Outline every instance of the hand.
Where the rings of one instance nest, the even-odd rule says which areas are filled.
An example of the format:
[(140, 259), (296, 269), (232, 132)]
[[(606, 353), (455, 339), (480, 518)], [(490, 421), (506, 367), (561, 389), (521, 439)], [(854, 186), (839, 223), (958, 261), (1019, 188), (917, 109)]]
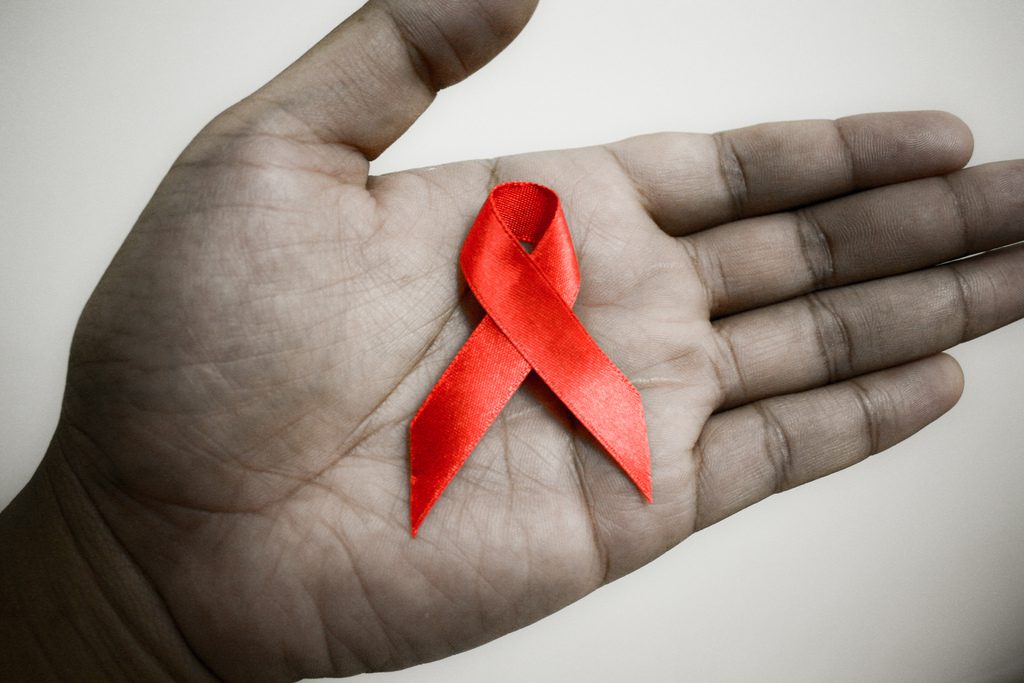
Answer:
[[(139, 633), (136, 644), (170, 673), (254, 680), (333, 675), (407, 666), (468, 648), (534, 621), (652, 559), (691, 533), (767, 496), (845, 467), (906, 437), (955, 404), (962, 384), (959, 369), (940, 351), (1024, 315), (1024, 251), (1012, 248), (937, 267), (931, 266), (1020, 240), (1024, 231), (1024, 163), (1010, 162), (960, 171), (972, 152), (969, 131), (950, 115), (917, 112), (762, 126), (710, 136), (662, 133), (595, 148), (527, 155), (368, 178), (368, 161), (393, 142), (443, 88), (485, 63), (523, 26), (531, 2), (397, 2), (369, 4), (278, 78), (210, 123), (173, 166), (91, 299), (76, 334), (62, 419), (40, 474), (6, 516), (72, 509), (60, 519), (96, 574), (121, 628)], [(457, 273), (457, 254), (470, 223), (493, 184), (520, 179), (549, 184), (562, 198), (583, 276), (575, 311), (594, 338), (643, 393), (652, 452), (654, 503), (649, 505), (539, 381), (530, 381), (513, 398), (425, 521), (416, 540), (409, 538), (407, 442), (408, 421), (482, 314)]]

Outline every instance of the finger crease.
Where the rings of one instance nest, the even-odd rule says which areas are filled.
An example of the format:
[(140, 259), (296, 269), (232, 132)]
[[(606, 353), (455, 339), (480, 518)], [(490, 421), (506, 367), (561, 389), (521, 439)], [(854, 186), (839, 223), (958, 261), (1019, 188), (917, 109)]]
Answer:
[(866, 388), (856, 380), (851, 380), (849, 384), (862, 413), (865, 426), (869, 441), (870, 454), (878, 453), (881, 449), (879, 415), (878, 409)]
[(709, 314), (723, 309), (725, 302), (729, 301), (728, 284), (723, 275), (721, 260), (716, 256), (712, 257), (707, 265), (698, 252), (696, 245), (687, 238), (681, 238), (677, 241), (682, 247), (691, 263), (694, 272), (703, 289)]
[(966, 278), (956, 264), (950, 264), (948, 267), (956, 286), (957, 298), (957, 308), (960, 314), (960, 321), (961, 325), (958, 343), (962, 343), (972, 338), (971, 331), (971, 298), (969, 295), (969, 285)]
[(847, 173), (849, 183), (852, 188), (859, 188), (860, 185), (858, 181), (853, 146), (848, 138), (844, 129), (840, 122), (833, 120), (833, 126), (837, 134), (839, 142), (839, 147)]
[(396, 35), (405, 47), (409, 63), (420, 82), (436, 95), (443, 87), (438, 81), (430, 60), (425, 53), (407, 31), (403, 23), (396, 16), (387, 2), (382, 3), (382, 9), (394, 30)]
[(692, 447), (693, 479), (693, 498), (694, 504), (693, 526), (690, 533), (695, 533), (698, 529), (702, 528), (702, 506), (705, 472), (705, 453), (703, 443), (703, 434)]
[(810, 293), (805, 299), (813, 319), (816, 339), (825, 363), (829, 384), (852, 374), (854, 364), (852, 343), (848, 328), (842, 316), (837, 313), (832, 305), (817, 293)]
[(959, 193), (951, 179), (947, 176), (939, 176), (939, 180), (945, 185), (949, 195), (960, 236), (961, 252), (966, 255), (974, 251), (971, 247), (971, 232), (967, 217), (966, 211)]
[[(714, 363), (715, 371), (719, 382), (720, 404), (735, 405), (739, 403), (748, 401), (751, 394), (745, 378), (741, 370), (736, 350), (730, 333), (724, 328), (715, 329), (714, 337), (719, 348), (719, 357), (723, 358), (728, 365), (731, 377), (727, 382), (721, 370), (720, 363)], [(730, 396), (727, 387), (734, 386), (739, 388), (741, 396), (737, 397)]]
[(833, 249), (829, 237), (815, 217), (808, 210), (799, 210), (794, 214), (799, 242), (803, 259), (812, 280), (812, 286), (817, 289), (831, 286), (835, 278), (835, 269)]
[(782, 424), (772, 409), (764, 402), (752, 404), (755, 410), (761, 418), (763, 426), (764, 447), (774, 475), (772, 486), (775, 493), (787, 490), (792, 479), (792, 450), (788, 436)]
[(741, 160), (732, 142), (723, 133), (717, 133), (712, 136), (716, 146), (718, 156), (720, 173), (726, 187), (732, 206), (734, 216), (742, 217), (748, 203), (749, 193), (749, 186), (748, 177)]

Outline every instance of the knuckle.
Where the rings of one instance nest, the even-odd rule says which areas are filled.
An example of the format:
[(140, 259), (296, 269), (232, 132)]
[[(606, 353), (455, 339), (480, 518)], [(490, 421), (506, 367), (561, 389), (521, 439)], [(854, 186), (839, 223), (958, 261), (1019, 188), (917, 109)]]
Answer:
[(728, 133), (715, 133), (712, 137), (715, 143), (717, 152), (720, 172), (732, 206), (733, 214), (738, 217), (743, 216), (749, 203), (749, 180), (741, 158), (736, 149)]
[(780, 492), (790, 488), (795, 484), (792, 472), (793, 466), (793, 453), (790, 439), (784, 422), (768, 402), (760, 402), (753, 405), (760, 419), (762, 434), (762, 447), (773, 477), (771, 488), (773, 492)]
[(835, 281), (835, 266), (833, 250), (829, 236), (810, 210), (797, 210), (793, 215), (802, 258), (811, 280), (812, 286), (816, 289), (826, 288), (833, 285)]
[(850, 331), (843, 317), (827, 297), (813, 292), (804, 299), (811, 315), (815, 338), (822, 358), (825, 364), (829, 383), (845, 378), (853, 374), (855, 367), (853, 346)]

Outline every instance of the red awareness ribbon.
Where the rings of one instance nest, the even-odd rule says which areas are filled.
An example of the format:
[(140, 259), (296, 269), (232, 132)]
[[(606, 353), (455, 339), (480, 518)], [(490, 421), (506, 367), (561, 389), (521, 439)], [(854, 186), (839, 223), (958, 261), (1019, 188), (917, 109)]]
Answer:
[[(494, 187), (466, 237), (459, 263), (470, 289), (487, 313), (446, 369), (410, 423), (410, 522), (413, 536), (450, 481), (527, 375), (533, 369), (597, 440), (649, 502), (652, 498), (649, 445), (640, 393), (594, 342), (571, 309), (579, 289), (580, 277), (571, 237), (556, 193), (536, 183), (512, 182)], [(535, 245), (528, 253), (519, 242)]]

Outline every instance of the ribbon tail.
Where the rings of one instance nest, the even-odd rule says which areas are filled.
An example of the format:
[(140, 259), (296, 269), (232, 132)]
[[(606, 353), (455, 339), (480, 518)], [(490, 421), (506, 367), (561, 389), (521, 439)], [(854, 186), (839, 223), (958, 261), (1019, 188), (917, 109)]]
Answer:
[[(608, 416), (608, 407), (594, 419), (595, 415), (585, 408), (580, 410), (569, 408), (605, 449), (610, 457), (628, 477), (649, 503), (653, 500), (650, 454), (642, 403), (639, 392), (629, 383), (620, 393), (610, 410), (615, 414)], [(564, 401), (568, 405), (580, 406), (579, 396)], [(626, 396), (628, 392), (632, 397)]]
[(490, 318), (485, 317), (450, 364), (410, 423), (410, 524), (413, 537), (447, 486), (516, 390), (530, 372), (530, 366), (504, 336)]

